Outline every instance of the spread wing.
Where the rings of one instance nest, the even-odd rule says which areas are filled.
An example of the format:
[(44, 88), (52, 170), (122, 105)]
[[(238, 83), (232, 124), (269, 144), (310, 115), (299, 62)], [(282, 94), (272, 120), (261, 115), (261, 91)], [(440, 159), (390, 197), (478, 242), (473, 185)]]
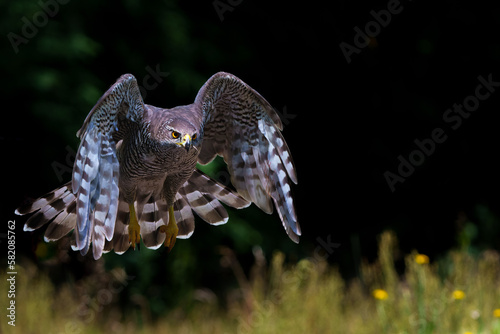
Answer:
[(118, 205), (119, 189), (118, 190), (119, 163), (117, 157), (115, 140), (118, 134), (127, 130), (118, 127), (125, 122), (118, 122), (121, 118), (136, 122), (141, 122), (144, 110), (144, 104), (135, 77), (130, 74), (125, 74), (118, 79), (99, 100), (90, 112), (77, 134), (80, 138), (81, 142), (77, 153), (73, 170), (71, 188), (76, 197), (76, 248), (84, 254), (88, 251), (91, 242), (93, 246), (93, 253), (95, 258), (100, 258), (106, 240), (111, 240), (113, 236)]
[(267, 101), (258, 93), (234, 75), (220, 72), (211, 77), (200, 90), (195, 100), (195, 106), (202, 111), (204, 120), (204, 134), (202, 148), (198, 159), (201, 164), (206, 164), (212, 161), (216, 155), (222, 156), (227, 164), (231, 177), (231, 181), (240, 195), (247, 200), (252, 202), (268, 214), (272, 212), (274, 203), (288, 235), (293, 241), (298, 242), (301, 231), (297, 219), (291, 194), (290, 180), (297, 184), (297, 179), (293, 162), (289, 149), (281, 133), (282, 123), (277, 113)]

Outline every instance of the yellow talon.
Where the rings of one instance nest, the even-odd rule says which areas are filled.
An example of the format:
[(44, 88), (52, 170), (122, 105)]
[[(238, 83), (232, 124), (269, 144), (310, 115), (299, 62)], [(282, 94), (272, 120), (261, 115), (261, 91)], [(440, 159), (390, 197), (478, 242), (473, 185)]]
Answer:
[(169, 208), (169, 219), (168, 224), (167, 226), (163, 225), (160, 227), (159, 231), (163, 233), (166, 233), (166, 238), (164, 243), (165, 247), (169, 248), (169, 251), (171, 251), (175, 244), (179, 229), (178, 228), (175, 219), (173, 206)]
[(130, 242), (133, 249), (135, 249), (136, 243), (137, 245), (140, 241), (140, 226), (138, 222), (134, 206), (134, 204), (129, 204), (130, 217), (129, 222), (128, 230), (129, 234), (129, 242)]

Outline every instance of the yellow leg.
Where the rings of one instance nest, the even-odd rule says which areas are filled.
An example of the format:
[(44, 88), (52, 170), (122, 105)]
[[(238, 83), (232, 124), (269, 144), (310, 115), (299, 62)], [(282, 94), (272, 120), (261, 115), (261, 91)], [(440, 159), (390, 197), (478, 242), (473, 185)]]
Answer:
[(129, 204), (130, 217), (129, 222), (128, 230), (129, 234), (129, 242), (131, 242), (131, 245), (134, 250), (136, 245), (136, 244), (140, 242), (140, 226), (139, 226), (134, 206), (134, 204)]
[(166, 226), (164, 225), (160, 227), (159, 231), (163, 233), (166, 233), (166, 237), (164, 245), (171, 250), (174, 246), (178, 232), (178, 228), (175, 219), (173, 206), (169, 208), (169, 218), (168, 225)]

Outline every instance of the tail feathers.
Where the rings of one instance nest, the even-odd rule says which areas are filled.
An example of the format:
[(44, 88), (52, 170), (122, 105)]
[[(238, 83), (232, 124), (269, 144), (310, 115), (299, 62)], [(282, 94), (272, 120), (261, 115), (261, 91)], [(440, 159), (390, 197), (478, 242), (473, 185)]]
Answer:
[(34, 201), (26, 204), (17, 209), (15, 213), (19, 215), (33, 214), (26, 222), (24, 226), (24, 231), (32, 231), (50, 223), (45, 233), (45, 240), (49, 241), (58, 240), (70, 232), (76, 225), (76, 217), (75, 213), (76, 205), (76, 198), (72, 191), (71, 183), (67, 183), (62, 186)]
[[(33, 213), (24, 226), (24, 231), (32, 231), (48, 224), (45, 234), (45, 241), (54, 241), (59, 239), (74, 230), (75, 239), (72, 246), (73, 250), (79, 250), (82, 255), (86, 255), (92, 244), (92, 251), (95, 259), (112, 250), (119, 254), (123, 254), (130, 246), (128, 231), (130, 214), (128, 204), (120, 198), (117, 207), (114, 229), (110, 230), (107, 223), (102, 224), (102, 217), (96, 217), (95, 213), (90, 214), (88, 224), (84, 229), (89, 231), (90, 235), (81, 236), (77, 223), (77, 198), (72, 189), (72, 183), (68, 182), (59, 188), (32, 202), (22, 206), (16, 210), (16, 214), (21, 215)], [(217, 182), (199, 170), (195, 170), (192, 175), (179, 190), (175, 197), (174, 206), (175, 219), (179, 228), (178, 237), (184, 239), (189, 238), (194, 231), (195, 223), (193, 211), (201, 218), (212, 225), (219, 225), (228, 222), (228, 214), (221, 202), (235, 208), (244, 208), (251, 204), (231, 189)], [(165, 239), (165, 234), (158, 231), (161, 226), (168, 224), (169, 218), (167, 203), (162, 199), (155, 199), (151, 196), (144, 199), (145, 203), (136, 205), (136, 210), (141, 228), (141, 236), (145, 246), (151, 249), (158, 249), (163, 243)], [(110, 217), (109, 213), (106, 218)]]
[(23, 215), (34, 212), (43, 208), (52, 203), (63, 195), (72, 190), (70, 181), (59, 188), (56, 189), (33, 201), (29, 202), (18, 208), (14, 211), (18, 215)]
[(106, 253), (113, 250), (118, 254), (123, 254), (130, 246), (128, 231), (129, 217), (129, 209), (127, 204), (124, 200), (119, 200), (113, 236), (111, 240), (105, 240), (103, 251)]
[(195, 220), (190, 206), (188, 201), (186, 200), (185, 195), (184, 188), (181, 188), (177, 194), (175, 199), (174, 206), (174, 213), (177, 224), (179, 229), (177, 237), (181, 239), (187, 239), (193, 234), (195, 226)]
[[(221, 202), (235, 208), (244, 208), (251, 204), (231, 189), (217, 182), (199, 170), (195, 170), (191, 177), (185, 182), (176, 195), (174, 203), (174, 215), (179, 229), (177, 238), (186, 239), (193, 234), (195, 226), (193, 211), (201, 218), (212, 225), (225, 224), (228, 220), (228, 214)], [(167, 203), (162, 199), (155, 199), (151, 196), (143, 199), (144, 204), (136, 204), (136, 210), (141, 228), (141, 237), (145, 246), (151, 249), (158, 249), (163, 243), (165, 239), (165, 234), (158, 231), (161, 226), (168, 224), (169, 219)], [(111, 241), (105, 240), (104, 252), (114, 251), (120, 254), (126, 251), (130, 245), (128, 240), (129, 206), (120, 199), (113, 237)]]
[(232, 207), (237, 208), (247, 207), (250, 203), (240, 196), (234, 191), (212, 179), (209, 176), (198, 170), (195, 170), (191, 177), (186, 181), (179, 191), (176, 198), (176, 213), (181, 212), (186, 218), (185, 224), (188, 228), (189, 233), (186, 237), (190, 236), (194, 229), (194, 218), (190, 212), (192, 210), (202, 219), (212, 225), (219, 225), (228, 222), (228, 215), (226, 209), (219, 203), (222, 202)]
[[(157, 249), (163, 244), (166, 234), (159, 232), (159, 226), (164, 225), (164, 220), (168, 221), (168, 209), (166, 203), (160, 200), (155, 202), (151, 197), (146, 204), (140, 205), (136, 205), (136, 210), (141, 230), (141, 237), (145, 246), (151, 249)], [(128, 204), (120, 198), (116, 219), (114, 233), (111, 240), (105, 240), (103, 251), (106, 253), (113, 250), (118, 254), (122, 254), (130, 247), (128, 227), (129, 223), (130, 215)]]
[(141, 236), (144, 244), (147, 248), (154, 249), (158, 249), (164, 241), (166, 236), (165, 233), (158, 232), (161, 225), (166, 225), (165, 219), (168, 219), (168, 209), (165, 201), (154, 201), (151, 198), (150, 201), (144, 205), (142, 213), (138, 218), (141, 229)]
[(186, 201), (195, 213), (208, 223), (214, 225), (218, 225), (225, 224), (228, 219), (228, 215), (225, 209), (215, 197), (209, 194), (204, 194), (189, 184), (184, 187), (185, 193), (185, 197)]
[(237, 209), (248, 207), (251, 203), (242, 197), (235, 191), (228, 187), (219, 183), (200, 171), (196, 170), (185, 186), (188, 200), (194, 211), (205, 221), (213, 225), (225, 224), (228, 220), (228, 215), (226, 210), (220, 202)]
[[(15, 213), (19, 215), (33, 214), (26, 222), (24, 226), (24, 231), (32, 231), (40, 228), (48, 224), (44, 237), (46, 242), (59, 240), (73, 230), (75, 230), (78, 236), (76, 208), (77, 210), (77, 200), (76, 196), (73, 192), (72, 183), (68, 182), (62, 186), (34, 201), (26, 204), (18, 208)], [(75, 242), (72, 248), (80, 251), (82, 255), (86, 255), (91, 243), (95, 260), (101, 257), (106, 234), (100, 226), (94, 227), (94, 215), (90, 216), (90, 227), (91, 235), (87, 236), (88, 240), (83, 247), (77, 247)]]
[[(145, 246), (150, 249), (157, 249), (164, 243), (166, 235), (160, 232), (159, 228), (164, 225), (168, 224), (169, 216), (167, 203), (163, 199), (155, 200), (151, 197), (145, 205), (136, 205), (136, 210), (141, 230), (141, 237)], [(105, 241), (104, 251), (108, 252), (113, 249), (115, 252), (120, 254), (126, 251), (130, 247), (128, 231), (128, 227), (130, 216), (128, 205), (124, 201), (120, 201), (118, 208), (117, 220), (116, 221), (114, 235), (111, 241)], [(193, 233), (194, 227), (194, 219), (190, 207), (181, 195), (177, 194), (174, 206), (174, 213), (179, 230), (178, 235), (179, 238), (188, 238)]]
[(218, 200), (231, 207), (239, 209), (248, 207), (251, 203), (242, 197), (235, 191), (211, 178), (200, 170), (196, 169), (188, 181), (183, 185), (193, 190), (194, 189), (205, 195), (209, 195), (216, 198)]
[(49, 224), (45, 232), (45, 236), (44, 238), (46, 242), (50, 241), (54, 241), (58, 240), (67, 234), (76, 227), (76, 216), (75, 212), (76, 208), (76, 201), (73, 201)]

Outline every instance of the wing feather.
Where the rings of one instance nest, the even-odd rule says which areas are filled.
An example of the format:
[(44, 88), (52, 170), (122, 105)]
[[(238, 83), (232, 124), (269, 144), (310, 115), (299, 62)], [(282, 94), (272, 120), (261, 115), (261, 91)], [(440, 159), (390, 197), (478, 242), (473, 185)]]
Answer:
[(89, 113), (77, 135), (81, 140), (75, 159), (71, 182), (32, 202), (17, 209), (16, 214), (35, 213), (26, 223), (24, 229), (33, 230), (50, 223), (44, 235), (46, 240), (56, 240), (74, 229), (75, 241), (71, 247), (85, 255), (92, 244), (94, 258), (100, 258), (103, 251), (108, 251), (113, 248), (119, 253), (129, 248), (127, 223), (129, 214), (127, 204), (119, 200), (120, 194), (118, 185), (119, 175), (119, 166), (116, 141), (120, 142), (128, 133), (131, 122), (142, 123), (144, 106), (136, 80), (133, 75), (124, 74), (103, 95)]
[(200, 90), (195, 100), (195, 106), (202, 112), (204, 121), (204, 135), (202, 148), (198, 160), (202, 164), (206, 164), (212, 161), (216, 155), (222, 156), (227, 164), (231, 177), (231, 181), (239, 194), (248, 201), (255, 203), (260, 208), (269, 214), (273, 211), (273, 203), (276, 208), (288, 235), (293, 241), (298, 242), (301, 231), (295, 212), (293, 198), (291, 194), (291, 182), (298, 183), (294, 165), (290, 151), (280, 131), (283, 126), (278, 114), (262, 96), (234, 75), (220, 72), (210, 78)]

